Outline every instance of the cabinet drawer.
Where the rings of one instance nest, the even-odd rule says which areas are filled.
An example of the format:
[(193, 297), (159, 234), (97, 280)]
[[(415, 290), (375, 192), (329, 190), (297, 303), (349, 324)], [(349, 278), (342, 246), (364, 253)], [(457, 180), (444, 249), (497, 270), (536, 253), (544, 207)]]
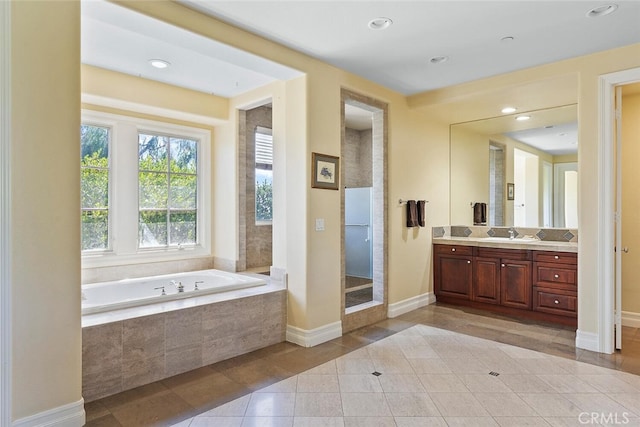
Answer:
[(534, 269), (535, 273), (534, 282), (538, 284), (538, 283), (542, 282), (562, 284), (576, 286), (577, 282), (577, 272), (575, 268), (562, 268), (562, 266), (536, 263)]
[(490, 258), (504, 259), (515, 260), (531, 260), (531, 253), (529, 250), (515, 249), (493, 248), (483, 247), (477, 247), (477, 257)]
[(443, 245), (437, 244), (439, 245), (434, 245), (434, 252), (437, 254), (445, 254), (465, 256), (471, 256), (473, 253), (473, 246), (451, 245)]
[(533, 260), (539, 262), (557, 263), (577, 265), (577, 253), (556, 252), (534, 251), (533, 256)]
[(567, 291), (561, 291), (550, 289), (534, 287), (534, 310), (537, 311), (574, 317), (577, 316), (577, 296), (575, 292)]

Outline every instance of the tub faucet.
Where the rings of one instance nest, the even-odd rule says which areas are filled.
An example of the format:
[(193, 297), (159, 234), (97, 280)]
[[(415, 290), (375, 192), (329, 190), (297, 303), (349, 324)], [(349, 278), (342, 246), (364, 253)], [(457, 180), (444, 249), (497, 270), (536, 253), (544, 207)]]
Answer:
[(184, 287), (180, 281), (172, 280), (171, 280), (170, 284), (176, 287), (177, 291), (180, 293), (184, 292)]

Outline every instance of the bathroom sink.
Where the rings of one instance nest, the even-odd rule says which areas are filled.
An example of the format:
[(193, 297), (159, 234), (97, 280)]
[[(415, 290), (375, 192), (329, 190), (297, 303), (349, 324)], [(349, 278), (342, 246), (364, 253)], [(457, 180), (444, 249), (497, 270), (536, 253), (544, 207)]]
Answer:
[(502, 242), (523, 243), (532, 243), (537, 241), (537, 239), (530, 237), (526, 237), (510, 239), (509, 237), (488, 237), (480, 239), (484, 241), (495, 242)]

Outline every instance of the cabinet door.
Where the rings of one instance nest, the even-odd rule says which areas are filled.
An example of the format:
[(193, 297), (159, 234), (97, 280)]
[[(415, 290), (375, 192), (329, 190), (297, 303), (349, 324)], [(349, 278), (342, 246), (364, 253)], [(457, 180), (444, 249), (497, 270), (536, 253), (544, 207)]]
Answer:
[(472, 299), (476, 301), (495, 304), (500, 304), (500, 290), (501, 268), (499, 259), (485, 258), (474, 258), (474, 275)]
[(532, 291), (531, 268), (531, 261), (525, 261), (505, 260), (503, 259), (501, 263), (501, 301), (502, 305), (516, 308), (531, 309), (532, 305)]
[(470, 299), (472, 278), (472, 257), (456, 257), (441, 255), (436, 257), (436, 264), (435, 268), (436, 276), (436, 295), (440, 295), (465, 299)]

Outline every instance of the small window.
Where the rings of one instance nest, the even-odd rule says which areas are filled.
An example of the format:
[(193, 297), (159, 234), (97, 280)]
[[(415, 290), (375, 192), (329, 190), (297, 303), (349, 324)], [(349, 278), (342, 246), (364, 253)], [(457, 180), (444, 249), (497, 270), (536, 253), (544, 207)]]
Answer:
[(139, 133), (139, 226), (138, 247), (143, 248), (153, 248), (173, 246), (193, 245), (197, 244), (197, 219), (198, 215), (197, 198), (198, 175), (197, 164), (198, 143), (196, 140), (148, 133)]
[(255, 191), (255, 216), (256, 224), (271, 224), (273, 217), (273, 205), (272, 201), (273, 191), (273, 154), (272, 131), (271, 129), (258, 126), (255, 131), (255, 178), (256, 182)]
[(81, 247), (83, 251), (102, 251), (110, 249), (109, 226), (109, 156), (110, 128), (83, 124), (81, 129)]

